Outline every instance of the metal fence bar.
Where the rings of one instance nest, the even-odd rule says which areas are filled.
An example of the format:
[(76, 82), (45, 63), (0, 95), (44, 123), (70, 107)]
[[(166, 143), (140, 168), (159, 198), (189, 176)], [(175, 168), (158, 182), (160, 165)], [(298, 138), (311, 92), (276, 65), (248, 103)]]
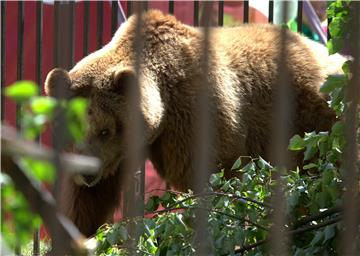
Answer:
[(224, 18), (224, 1), (219, 1), (218, 4), (218, 24), (219, 26), (223, 26)]
[(68, 49), (70, 54), (69, 59), (69, 68), (73, 67), (75, 63), (75, 37), (76, 17), (76, 11), (75, 6), (76, 2), (74, 1), (69, 1), (69, 31), (71, 31), (69, 35), (69, 41), (68, 43), (70, 47)]
[(269, 23), (273, 23), (274, 17), (274, 1), (272, 0), (269, 1), (268, 17), (268, 21)]
[[(18, 20), (17, 37), (18, 41), (17, 48), (17, 80), (22, 80), (23, 78), (24, 64), (23, 66), (24, 54), (24, 2), (19, 1), (18, 4)], [(17, 117), (16, 120), (16, 127), (21, 129), (20, 124), (19, 115), (21, 110), (19, 105), (17, 105), (16, 108)]]
[[(67, 70), (71, 67), (71, 52), (70, 48), (72, 48), (72, 31), (70, 22), (72, 14), (69, 2), (55, 2), (54, 7), (54, 66)], [(69, 138), (67, 132), (65, 111), (60, 107), (56, 107), (54, 114), (54, 120), (52, 130), (52, 144), (54, 151), (54, 157), (52, 161), (56, 171), (56, 178), (53, 189), (53, 193), (56, 200), (59, 201), (60, 195), (60, 184), (64, 177), (64, 171), (62, 163), (60, 160), (60, 152), (62, 152)], [(63, 243), (67, 242), (66, 238), (56, 236), (52, 238), (52, 249), (54, 254), (60, 253), (62, 251)], [(54, 88), (56, 88), (55, 97), (60, 98), (64, 98), (64, 94), (63, 90), (69, 85), (63, 85), (68, 81), (58, 79), (54, 81)], [(54, 230), (61, 229), (61, 226), (56, 226)], [(70, 49), (64, 52), (63, 49)], [(59, 203), (56, 207), (59, 208)]]
[(40, 232), (38, 228), (34, 233), (33, 236), (33, 251), (32, 255), (35, 256), (40, 256)]
[[(282, 27), (280, 31), (280, 49), (278, 57), (278, 69), (276, 88), (277, 86), (276, 95), (274, 98), (274, 120), (272, 126), (272, 136), (271, 140), (272, 146), (271, 158), (277, 170), (273, 175), (276, 183), (272, 197), (271, 196), (272, 205), (276, 205), (272, 214), (271, 221), (273, 224), (269, 234), (271, 245), (269, 255), (288, 255), (288, 248), (285, 239), (285, 226), (286, 222), (285, 215), (285, 202), (281, 177), (281, 171), (286, 167), (288, 160), (288, 152), (286, 151), (290, 129), (288, 124), (291, 119), (292, 111), (291, 99), (292, 97), (290, 84), (289, 69), (288, 71), (286, 60), (288, 52), (287, 47), (288, 42), (286, 29)], [(287, 20), (288, 14), (288, 2), (283, 2), (282, 17), (283, 22)]]
[(193, 20), (194, 18), (193, 24), (194, 22), (194, 26), (199, 26), (199, 1), (194, 1), (193, 9), (194, 15)]
[(117, 17), (118, 7), (119, 9), (118, 5), (118, 2), (116, 1), (112, 1), (111, 8), (111, 33), (113, 36), (116, 31), (117, 27)]
[[(6, 40), (5, 42), (6, 36), (6, 2), (2, 0), (1, 5), (1, 32), (2, 30), (1, 37), (1, 85), (1, 89), (5, 88), (5, 77), (6, 71), (5, 73), (6, 49)], [(5, 105), (3, 93), (1, 93), (1, 120), (5, 119), (4, 118), (5, 109)]]
[(54, 35), (53, 33), (54, 38), (53, 45), (54, 43), (53, 52), (53, 67), (57, 67), (58, 65), (58, 49), (60, 45), (59, 42), (59, 34), (57, 33), (59, 24), (58, 23), (59, 17), (58, 11), (60, 2), (56, 1), (55, 0), (53, 11), (54, 9), (53, 23), (53, 27)]
[[(39, 87), (39, 88), (41, 92), (42, 82), (42, 36), (43, 14), (43, 8), (42, 1), (40, 1), (36, 3), (36, 72), (36, 81)], [(36, 229), (33, 235), (33, 255), (36, 256), (40, 256), (40, 233), (39, 229)]]
[[(144, 46), (142, 30), (143, 24), (143, 11), (145, 10), (146, 6), (144, 2), (138, 2), (133, 6), (136, 14), (136, 25), (134, 38), (131, 46), (134, 53), (133, 65), (135, 73), (135, 78), (128, 87), (128, 92), (130, 111), (129, 115), (132, 116), (127, 125), (127, 129), (129, 132), (126, 143), (129, 147), (128, 149), (129, 155), (125, 162), (125, 168), (124, 172), (128, 174), (127, 182), (124, 189), (125, 193), (124, 204), (124, 217), (144, 216), (144, 192), (145, 170), (144, 163), (145, 151), (145, 142), (140, 138), (144, 138), (145, 134), (145, 127), (141, 117), (139, 106), (140, 106), (140, 84), (142, 51)], [(129, 232), (131, 236), (135, 238), (136, 242), (143, 232), (142, 227), (131, 223)], [(137, 246), (131, 242), (128, 246), (131, 248), (135, 248)], [(135, 204), (131, 202), (137, 202)]]
[(298, 0), (297, 9), (297, 19), (296, 17), (297, 25), (297, 32), (302, 33), (303, 17), (303, 1), (301, 0), (299, 2)]
[(103, 41), (103, 35), (102, 37), (103, 31), (103, 3), (104, 2), (100, 1), (98, 2), (97, 3), (97, 49), (100, 49), (102, 47)]
[(89, 44), (88, 46), (89, 28), (89, 22), (90, 2), (86, 1), (84, 1), (84, 5), (83, 20), (83, 57), (87, 56), (88, 54), (88, 50)]
[[(202, 8), (203, 20), (204, 22), (202, 47), (200, 63), (202, 75), (200, 79), (201, 83), (198, 84), (197, 93), (198, 97), (195, 111), (197, 117), (195, 123), (195, 131), (193, 131), (195, 140), (194, 145), (194, 168), (195, 177), (193, 186), (196, 194), (203, 192), (208, 182), (208, 178), (210, 175), (209, 169), (210, 161), (210, 150), (214, 142), (214, 121), (211, 114), (215, 110), (211, 101), (212, 87), (208, 74), (211, 73), (210, 58), (211, 60), (210, 41), (210, 35), (211, 31), (210, 26), (213, 2), (203, 2)], [(209, 214), (208, 212), (201, 209), (195, 211), (196, 218), (195, 225), (195, 246), (197, 255), (212, 255), (210, 243), (209, 234), (207, 230)]]
[(42, 82), (42, 36), (43, 16), (43, 5), (41, 1), (40, 1), (36, 3), (36, 81), (41, 88)]
[(168, 10), (170, 14), (174, 14), (174, 1), (173, 0), (169, 0), (168, 5), (169, 3)]
[(249, 2), (248, 0), (244, 0), (243, 3), (243, 21), (244, 23), (248, 23), (249, 21)]
[(349, 31), (351, 31), (349, 40), (351, 55), (354, 58), (351, 67), (352, 76), (348, 86), (345, 89), (345, 99), (347, 107), (345, 111), (345, 134), (346, 144), (344, 152), (344, 158), (342, 168), (342, 175), (344, 182), (345, 189), (343, 197), (343, 217), (344, 230), (342, 234), (340, 247), (341, 251), (341, 255), (357, 255), (360, 249), (359, 242), (359, 215), (360, 211), (359, 202), (359, 172), (357, 164), (358, 160), (358, 146), (357, 142), (358, 116), (358, 109), (360, 98), (360, 89), (359, 91), (360, 78), (360, 6), (359, 2), (352, 2), (350, 5), (350, 18)]
[(127, 17), (130, 17), (132, 15), (133, 11), (133, 3), (131, 1), (127, 1)]
[[(20, 1), (18, 3), (18, 11), (17, 38), (18, 42), (17, 43), (17, 79), (18, 81), (23, 79), (23, 64), (24, 54), (23, 56), (24, 48), (24, 3)], [(20, 130), (21, 130), (20, 115), (21, 107), (17, 103), (16, 108), (16, 127)], [(20, 246), (17, 245), (15, 248), (15, 254), (19, 255), (21, 254), (21, 250)]]

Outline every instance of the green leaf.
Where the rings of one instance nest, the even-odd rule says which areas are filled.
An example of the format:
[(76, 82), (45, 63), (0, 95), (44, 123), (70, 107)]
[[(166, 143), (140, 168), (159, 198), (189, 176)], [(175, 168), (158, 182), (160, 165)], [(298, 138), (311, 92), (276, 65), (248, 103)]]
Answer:
[(342, 69), (345, 74), (349, 74), (350, 72), (350, 66), (352, 62), (353, 61), (349, 60), (347, 61), (343, 64)]
[(121, 225), (118, 229), (117, 232), (118, 235), (122, 241), (126, 241), (128, 238), (128, 232), (126, 228), (127, 227), (125, 227)]
[(111, 231), (113, 232), (109, 232), (106, 236), (106, 239), (109, 244), (112, 245), (116, 244), (117, 243), (119, 239), (118, 240), (118, 235), (116, 231), (114, 230)]
[(55, 99), (51, 97), (33, 97), (31, 100), (30, 105), (33, 113), (37, 114), (41, 114), (46, 116), (48, 117), (52, 116), (52, 114), (57, 103), (56, 99)]
[(259, 157), (259, 161), (258, 159), (257, 163), (260, 169), (266, 169), (264, 168), (271, 169), (272, 167), (272, 166), (260, 156)]
[(344, 21), (343, 18), (339, 17), (334, 17), (331, 21), (329, 25), (329, 30), (332, 37), (338, 37), (342, 35), (343, 28), (342, 26)]
[(148, 212), (152, 212), (157, 210), (160, 202), (160, 200), (158, 196), (152, 196), (152, 198), (151, 196), (145, 206), (146, 211)]
[(323, 232), (318, 231), (312, 240), (310, 244), (312, 246), (314, 246), (320, 242), (321, 242), (321, 241), (323, 238)]
[(315, 155), (318, 151), (318, 148), (309, 144), (309, 145), (306, 146), (306, 149), (304, 154), (304, 158), (305, 162), (306, 160), (310, 160), (311, 158), (315, 156)]
[(330, 226), (326, 226), (325, 230), (324, 228), (325, 237), (323, 243), (324, 243), (329, 240), (333, 238), (335, 235), (335, 226), (333, 225), (328, 225)]
[(75, 114), (75, 115), (80, 117), (85, 116), (87, 108), (88, 108), (88, 101), (87, 99), (78, 97), (79, 98), (75, 98), (69, 101), (68, 106), (70, 111)]
[(240, 169), (241, 165), (241, 158), (239, 157), (235, 162), (231, 168), (231, 170), (236, 170)]
[(331, 38), (327, 43), (327, 47), (330, 55), (334, 54), (340, 51), (343, 47), (343, 42), (337, 38)]
[(31, 81), (23, 80), (24, 81), (19, 81), (5, 88), (5, 96), (12, 98), (14, 100), (19, 103), (23, 102), (38, 94), (38, 87), (35, 83)]
[(87, 129), (86, 114), (87, 109), (88, 105), (88, 100), (83, 98), (75, 98), (68, 102), (67, 107), (68, 128), (72, 136), (76, 143), (81, 142), (83, 139)]
[(333, 75), (328, 77), (325, 83), (321, 86), (320, 91), (320, 92), (325, 93), (329, 93), (333, 91), (334, 89), (343, 87), (346, 83), (347, 82), (347, 78), (343, 75)]
[(290, 140), (290, 141), (288, 149), (291, 150), (295, 151), (302, 150), (305, 148), (306, 144), (303, 138), (302, 138), (298, 135), (293, 136)]
[(55, 178), (55, 169), (52, 163), (50, 162), (38, 160), (30, 158), (22, 158), (21, 160), (21, 164), (27, 173), (34, 177), (39, 181), (46, 182), (53, 182)]
[(209, 181), (211, 185), (211, 186), (215, 187), (219, 187), (217, 186), (221, 185), (222, 181), (221, 183), (221, 177), (217, 174), (211, 174), (209, 180)]
[(303, 168), (304, 170), (313, 169), (311, 168), (316, 168), (319, 166), (317, 164), (311, 163), (310, 164), (304, 165)]
[(344, 134), (344, 130), (345, 124), (343, 123), (344, 122), (338, 121), (332, 126), (331, 131), (332, 129), (332, 135), (340, 135)]

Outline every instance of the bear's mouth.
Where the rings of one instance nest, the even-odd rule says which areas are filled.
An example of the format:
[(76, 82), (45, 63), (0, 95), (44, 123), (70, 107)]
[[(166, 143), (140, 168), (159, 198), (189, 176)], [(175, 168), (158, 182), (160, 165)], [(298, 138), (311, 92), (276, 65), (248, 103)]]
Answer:
[(101, 180), (102, 176), (98, 174), (99, 175), (79, 175), (79, 180), (78, 182), (82, 185), (84, 185), (88, 187), (92, 187), (94, 186)]
[(106, 165), (95, 175), (88, 175), (84, 174), (78, 175), (76, 176), (75, 181), (78, 185), (84, 185), (88, 187), (92, 187), (99, 183), (102, 179), (106, 179), (110, 176), (114, 175), (115, 173), (119, 171), (121, 165), (121, 161), (119, 160), (117, 161), (113, 161)]

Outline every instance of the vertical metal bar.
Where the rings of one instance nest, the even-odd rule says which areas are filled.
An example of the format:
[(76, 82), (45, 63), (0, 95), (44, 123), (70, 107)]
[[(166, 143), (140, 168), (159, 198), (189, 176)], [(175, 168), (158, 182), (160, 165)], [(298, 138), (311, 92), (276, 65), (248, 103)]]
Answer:
[(84, 14), (83, 21), (83, 56), (85, 57), (88, 53), (88, 49), (89, 25), (89, 19), (90, 5), (89, 7), (90, 2), (86, 1), (84, 1), (84, 11), (83, 16)]
[(58, 11), (60, 2), (56, 1), (55, 0), (53, 11), (54, 9), (53, 24), (54, 39), (53, 44), (54, 44), (53, 49), (53, 67), (57, 67), (58, 65), (58, 55), (59, 41), (58, 34), (60, 34), (56, 31), (58, 31), (58, 23), (59, 17)]
[(298, 0), (297, 13), (297, 20), (296, 18), (297, 24), (297, 31), (300, 33), (302, 33), (303, 16), (303, 1), (301, 0), (299, 2)]
[[(204, 19), (203, 41), (200, 64), (201, 64), (201, 76), (200, 80), (202, 83), (198, 84), (197, 93), (198, 97), (195, 110), (196, 116), (194, 136), (195, 140), (194, 145), (194, 170), (195, 176), (194, 180), (195, 184), (193, 184), (195, 193), (200, 193), (204, 191), (209, 178), (210, 151), (214, 142), (213, 138), (216, 132), (213, 128), (214, 124), (211, 113), (214, 113), (215, 109), (211, 101), (212, 89), (213, 88), (208, 74), (211, 73), (210, 58), (211, 58), (210, 43), (210, 26), (213, 2), (203, 2), (203, 12), (202, 12)], [(208, 243), (209, 239), (209, 235), (207, 230), (208, 220), (208, 212), (199, 208), (196, 212), (195, 241), (196, 255), (212, 255), (211, 248)]]
[(249, 2), (248, 0), (244, 0), (243, 3), (244, 7), (243, 8), (244, 12), (243, 13), (243, 21), (244, 23), (248, 23), (249, 21)]
[(194, 18), (192, 19), (194, 19), (193, 23), (194, 21), (194, 26), (199, 26), (199, 1), (194, 1), (194, 5), (193, 9), (194, 13)]
[[(54, 6), (54, 66), (61, 68), (66, 70), (70, 68), (71, 62), (71, 45), (72, 41), (71, 38), (72, 31), (71, 26), (71, 17), (73, 14), (69, 2), (59, 2), (55, 1)], [(60, 193), (60, 185), (63, 178), (63, 168), (59, 156), (61, 151), (63, 151), (68, 139), (67, 129), (65, 129), (66, 125), (66, 120), (64, 110), (60, 107), (56, 107), (54, 114), (54, 119), (52, 133), (52, 145), (54, 149), (54, 157), (53, 162), (57, 175), (53, 189), (53, 193), (56, 200), (59, 201)], [(69, 254), (72, 246), (66, 237), (60, 236), (52, 237), (52, 255), (64, 255)], [(59, 78), (53, 88), (56, 88), (55, 97), (61, 98), (64, 94), (62, 90), (66, 87), (62, 84), (67, 81), (60, 81)], [(61, 230), (61, 226), (56, 226), (55, 229)], [(68, 49), (68, 51), (64, 51), (63, 49)]]
[(40, 232), (38, 228), (34, 233), (33, 236), (33, 256), (40, 256)]
[(343, 217), (344, 230), (342, 233), (340, 248), (341, 250), (340, 255), (356, 255), (360, 248), (358, 237), (359, 233), (358, 227), (359, 223), (359, 201), (359, 188), (358, 184), (359, 178), (359, 171), (357, 166), (358, 158), (357, 132), (358, 124), (358, 111), (360, 92), (359, 88), (360, 80), (360, 18), (359, 14), (360, 10), (360, 5), (357, 1), (350, 4), (350, 22), (348, 31), (350, 32), (350, 40), (349, 38), (351, 55), (354, 59), (351, 65), (351, 72), (352, 76), (348, 85), (345, 89), (345, 99), (347, 107), (345, 111), (345, 134), (346, 144), (344, 152), (344, 156), (342, 174), (345, 189), (343, 197)]
[(174, 14), (174, 2), (175, 1), (171, 0), (169, 2), (169, 12), (170, 14)]
[(43, 16), (43, 6), (41, 1), (40, 1), (36, 3), (36, 51), (36, 81), (41, 88), (42, 82), (42, 36)]
[[(5, 86), (5, 73), (6, 75), (5, 69), (6, 43), (5, 39), (6, 33), (6, 2), (2, 0), (1, 5), (1, 75), (1, 88), (2, 90)], [(5, 105), (4, 100), (3, 93), (1, 93), (1, 120), (5, 119), (4, 118), (4, 111), (5, 111), (4, 107)]]
[(133, 6), (131, 1), (127, 1), (127, 17), (130, 17), (132, 15), (133, 11)]
[[(133, 38), (132, 47), (134, 54), (134, 60), (133, 65), (135, 73), (135, 78), (132, 84), (128, 88), (130, 111), (129, 115), (133, 117), (131, 119), (128, 123), (128, 130), (131, 135), (126, 137), (130, 140), (125, 143), (130, 146), (128, 147), (129, 156), (125, 164), (125, 171), (130, 174), (130, 180), (125, 184), (126, 186), (124, 210), (124, 215), (128, 217), (137, 216), (143, 216), (144, 212), (144, 192), (145, 168), (142, 164), (140, 171), (135, 171), (139, 168), (138, 164), (145, 160), (145, 143), (139, 138), (143, 138), (145, 133), (145, 127), (141, 118), (141, 114), (139, 109), (140, 95), (139, 77), (141, 76), (141, 53), (144, 46), (143, 37), (141, 29), (143, 25), (142, 13), (145, 7), (143, 2), (139, 2), (133, 6), (136, 14), (136, 27), (135, 34)], [(137, 225), (138, 226), (131, 225), (130, 230), (130, 234), (137, 240), (143, 232), (141, 226)], [(138, 202), (135, 204), (131, 203), (133, 202)], [(128, 246), (135, 246), (133, 244)]]
[[(1, 1), (1, 47), (1, 74), (0, 72), (1, 80), (1, 90), (2, 92), (5, 87), (5, 75), (6, 71), (5, 69), (5, 65), (6, 57), (5, 59), (6, 47), (6, 36), (6, 3), (5, 1)], [(2, 192), (2, 190), (0, 190), (0, 223), (3, 224), (5, 219), (4, 208), (4, 196)], [(1, 93), (1, 121), (5, 120), (4, 119), (5, 105), (3, 94), (3, 93)]]
[[(39, 87), (39, 88), (41, 92), (42, 82), (42, 36), (43, 14), (43, 8), (42, 1), (40, 1), (36, 3), (36, 81)], [(34, 232), (33, 237), (33, 255), (36, 256), (40, 256), (40, 232), (38, 227)]]
[(140, 3), (144, 6), (143, 7), (142, 6), (143, 10), (147, 11), (148, 9), (148, 1), (142, 1), (142, 3)]
[[(24, 2), (19, 1), (18, 4), (18, 28), (17, 35), (18, 39), (17, 52), (17, 80), (22, 80), (23, 78), (23, 59), (24, 37)], [(17, 105), (17, 112), (16, 127), (20, 129), (20, 112), (21, 110), (19, 105)]]
[(104, 2), (101, 1), (97, 2), (97, 49), (100, 49), (102, 46), (103, 40), (102, 42), (103, 32), (103, 3)]
[(73, 67), (75, 63), (75, 34), (76, 20), (76, 16), (75, 1), (69, 1), (69, 28), (68, 28), (70, 32), (69, 35), (69, 54), (70, 52), (69, 61), (69, 67)]
[(268, 21), (269, 23), (273, 23), (274, 17), (274, 1), (272, 0), (270, 0), (269, 3), (268, 17)]
[[(136, 29), (134, 38), (132, 44), (133, 50), (135, 55), (135, 59), (133, 64), (135, 72), (135, 78), (134, 85), (128, 88), (131, 88), (129, 94), (131, 107), (130, 108), (132, 120), (129, 124), (130, 130), (132, 133), (131, 139), (133, 141), (127, 145), (132, 145), (129, 150), (130, 154), (129, 159), (126, 164), (127, 165), (126, 169), (131, 173), (136, 176), (140, 175), (140, 179), (136, 179), (140, 182), (144, 179), (143, 167), (142, 166), (140, 172), (134, 172), (136, 168), (138, 168), (137, 164), (139, 160), (141, 160), (143, 153), (139, 151), (143, 146), (141, 140), (137, 139), (134, 140), (134, 138), (141, 138), (144, 133), (144, 129), (143, 124), (141, 120), (140, 114), (137, 107), (140, 100), (140, 91), (139, 82), (141, 57), (141, 53), (143, 46), (143, 36), (141, 32), (142, 22), (142, 13), (144, 9), (144, 6), (142, 2), (138, 2), (138, 3), (134, 5), (135, 12), (137, 16), (136, 19)], [(139, 204), (138, 206), (135, 206), (130, 203), (135, 199), (135, 186), (134, 182), (130, 182), (129, 187), (132, 193), (126, 193), (131, 198), (126, 202), (130, 204), (128, 209), (127, 216), (143, 215), (143, 205)], [(139, 183), (140, 187), (143, 185)], [(142, 199), (139, 203), (144, 201)]]
[[(290, 83), (289, 70), (287, 69), (286, 58), (288, 52), (287, 47), (287, 30), (282, 28), (279, 36), (280, 38), (280, 49), (278, 59), (278, 66), (277, 70), (281, 70), (277, 75), (277, 93), (274, 99), (274, 120), (272, 126), (272, 137), (271, 139), (273, 151), (271, 153), (271, 158), (277, 170), (272, 177), (277, 182), (271, 199), (273, 205), (277, 205), (272, 214), (272, 225), (269, 236), (272, 244), (269, 254), (272, 255), (288, 255), (288, 250), (286, 245), (285, 247), (285, 225), (286, 221), (285, 216), (285, 204), (282, 181), (280, 175), (281, 171), (285, 168), (288, 160), (287, 151), (286, 151), (290, 129), (288, 125), (289, 120), (291, 120), (292, 110), (291, 102), (292, 96)], [(284, 1), (283, 4), (282, 14), (283, 20), (287, 20), (288, 14), (288, 2)]]
[(218, 4), (218, 24), (219, 26), (223, 26), (224, 18), (224, 1), (219, 1)]
[(118, 6), (118, 2), (116, 1), (112, 1), (111, 16), (111, 31), (112, 35), (114, 34), (117, 28), (117, 18)]

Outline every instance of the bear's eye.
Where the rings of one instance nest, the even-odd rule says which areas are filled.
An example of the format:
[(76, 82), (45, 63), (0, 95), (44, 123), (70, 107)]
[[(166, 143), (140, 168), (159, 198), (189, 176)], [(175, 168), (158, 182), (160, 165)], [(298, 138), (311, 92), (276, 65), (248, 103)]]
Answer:
[(109, 133), (110, 133), (108, 129), (104, 129), (99, 132), (99, 137), (104, 138), (108, 137)]

